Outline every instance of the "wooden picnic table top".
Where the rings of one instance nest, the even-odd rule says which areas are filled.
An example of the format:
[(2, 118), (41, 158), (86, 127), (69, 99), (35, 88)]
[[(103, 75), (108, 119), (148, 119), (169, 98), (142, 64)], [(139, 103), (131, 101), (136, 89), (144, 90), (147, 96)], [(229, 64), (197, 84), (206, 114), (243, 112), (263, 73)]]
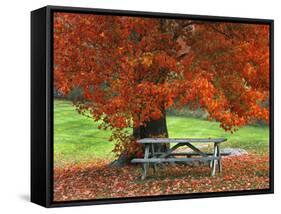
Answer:
[(219, 143), (223, 142), (227, 140), (226, 138), (144, 138), (136, 141), (139, 143), (145, 144), (158, 143)]

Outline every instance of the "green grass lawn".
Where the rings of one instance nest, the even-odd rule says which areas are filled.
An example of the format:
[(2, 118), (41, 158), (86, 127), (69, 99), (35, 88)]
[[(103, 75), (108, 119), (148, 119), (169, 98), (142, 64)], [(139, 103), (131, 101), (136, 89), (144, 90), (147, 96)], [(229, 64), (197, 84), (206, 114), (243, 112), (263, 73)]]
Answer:
[[(59, 165), (67, 163), (74, 163), (99, 158), (108, 159), (113, 159), (114, 155), (111, 151), (115, 145), (107, 140), (110, 135), (110, 131), (100, 130), (98, 128), (99, 123), (95, 122), (91, 119), (78, 114), (69, 101), (55, 100), (54, 103), (54, 159), (55, 165)], [(248, 126), (241, 128), (233, 134), (227, 133), (219, 127), (219, 123), (200, 119), (174, 116), (167, 116), (167, 120), (169, 137), (189, 137), (193, 138), (200, 137), (206, 138), (211, 137), (224, 137), (228, 139), (228, 142), (224, 144), (224, 147), (243, 148), (250, 152), (259, 153), (263, 153), (268, 152), (269, 140), (269, 131), (268, 127), (262, 127)]]

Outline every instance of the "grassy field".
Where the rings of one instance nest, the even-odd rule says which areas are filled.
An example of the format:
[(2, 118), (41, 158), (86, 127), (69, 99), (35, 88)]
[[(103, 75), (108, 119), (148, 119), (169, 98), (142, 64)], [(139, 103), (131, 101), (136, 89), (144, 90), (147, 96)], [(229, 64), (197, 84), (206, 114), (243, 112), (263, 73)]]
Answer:
[[(114, 145), (107, 140), (110, 135), (110, 131), (99, 130), (98, 127), (99, 123), (78, 114), (69, 101), (55, 100), (54, 105), (54, 159), (55, 165), (59, 165), (67, 163), (83, 162), (98, 158), (107, 159), (113, 159), (114, 155), (111, 151)], [(253, 153), (265, 153), (268, 151), (269, 139), (269, 131), (268, 127), (263, 127), (247, 126), (242, 128), (237, 132), (233, 134), (227, 133), (222, 129), (220, 128), (218, 123), (195, 118), (180, 117), (174, 116), (167, 116), (167, 120), (169, 135), (169, 137), (201, 137), (205, 138), (210, 137), (224, 137), (228, 139), (228, 142), (224, 144), (224, 147), (242, 148)]]

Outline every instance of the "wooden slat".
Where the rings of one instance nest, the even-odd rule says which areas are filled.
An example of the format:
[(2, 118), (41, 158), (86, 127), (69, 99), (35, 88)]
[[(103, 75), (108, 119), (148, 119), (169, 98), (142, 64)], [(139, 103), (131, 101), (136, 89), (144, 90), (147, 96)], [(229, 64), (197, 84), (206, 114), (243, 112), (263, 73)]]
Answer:
[(144, 143), (142, 144), (151, 143), (220, 143), (225, 141), (228, 139), (222, 138), (144, 138), (136, 141), (139, 143)]
[(215, 157), (211, 156), (213, 157), (194, 158), (156, 158), (142, 159), (138, 158), (134, 159), (131, 160), (131, 163), (162, 163), (167, 162), (165, 163), (174, 162), (186, 162), (201, 161), (218, 160), (219, 158), (220, 157)]
[(167, 151), (158, 157), (159, 158), (165, 158), (175, 150), (180, 147), (184, 145), (181, 144), (177, 144), (175, 145), (171, 148), (167, 150), (169, 151)]
[(195, 152), (196, 152), (200, 154), (202, 154), (200, 155), (206, 157), (207, 155), (199, 149), (194, 146), (190, 143), (186, 143), (186, 147), (187, 146)]
[[(177, 153), (172, 153), (167, 156), (183, 156), (187, 155), (194, 156), (200, 156), (201, 154), (193, 152), (175, 152)], [(221, 156), (226, 156), (230, 155), (230, 153), (220, 153)], [(213, 153), (204, 153), (209, 156), (209, 155), (213, 155)], [(157, 154), (156, 152), (155, 154)]]

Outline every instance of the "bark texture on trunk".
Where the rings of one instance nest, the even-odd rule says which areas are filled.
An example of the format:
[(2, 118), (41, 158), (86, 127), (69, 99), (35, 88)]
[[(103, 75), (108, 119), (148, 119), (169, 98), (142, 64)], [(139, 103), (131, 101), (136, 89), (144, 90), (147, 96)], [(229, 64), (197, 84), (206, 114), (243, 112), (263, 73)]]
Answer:
[[(166, 121), (166, 115), (164, 114), (162, 115), (164, 116), (157, 120), (153, 120), (146, 123), (146, 126), (140, 126), (139, 128), (135, 128), (133, 131), (133, 136), (137, 139), (148, 138), (155, 137), (159, 137), (159, 136), (168, 138), (168, 131)], [(159, 143), (158, 148), (156, 148), (156, 151), (165, 151), (167, 150), (169, 146), (166, 144), (160, 144)]]

